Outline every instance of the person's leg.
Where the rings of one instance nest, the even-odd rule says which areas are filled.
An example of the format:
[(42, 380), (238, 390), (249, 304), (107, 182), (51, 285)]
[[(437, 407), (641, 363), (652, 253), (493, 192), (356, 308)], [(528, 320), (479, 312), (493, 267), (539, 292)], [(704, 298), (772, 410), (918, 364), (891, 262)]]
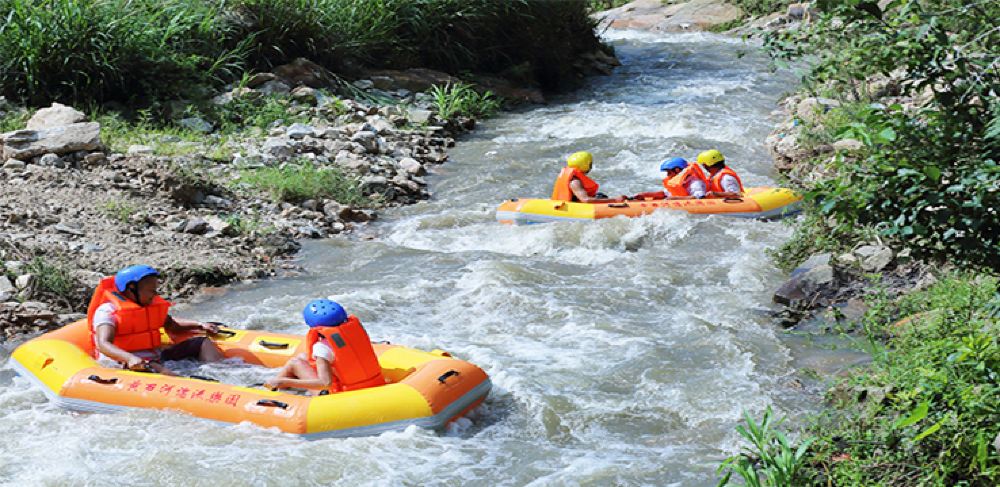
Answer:
[(218, 346), (213, 341), (206, 338), (201, 344), (198, 356), (199, 360), (203, 362), (216, 362), (225, 359), (224, 355)]
[(225, 357), (216, 344), (206, 337), (200, 336), (188, 339), (173, 345), (165, 349), (160, 352), (160, 358), (165, 361), (181, 360), (186, 359), (195, 359), (205, 362), (213, 362), (221, 360)]

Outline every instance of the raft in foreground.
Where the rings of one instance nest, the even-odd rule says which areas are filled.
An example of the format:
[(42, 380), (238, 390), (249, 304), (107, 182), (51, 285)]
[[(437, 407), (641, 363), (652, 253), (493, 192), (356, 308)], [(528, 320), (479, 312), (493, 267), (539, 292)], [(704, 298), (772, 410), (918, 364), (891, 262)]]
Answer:
[(694, 214), (717, 214), (742, 218), (771, 219), (784, 217), (800, 211), (801, 196), (790, 189), (763, 187), (747, 188), (742, 198), (711, 198), (682, 200), (662, 199), (632, 200), (621, 202), (580, 203), (543, 199), (514, 199), (503, 202), (495, 212), (498, 222), (512, 224), (525, 224), (564, 221), (591, 220), (619, 216), (636, 217), (652, 213), (658, 210), (679, 210)]
[[(91, 358), (92, 347), (86, 321), (81, 320), (26, 342), (15, 350), (11, 358), (15, 369), (38, 385), (55, 404), (68, 409), (91, 412), (115, 412), (133, 408), (167, 409), (182, 411), (201, 418), (230, 423), (248, 421), (264, 427), (272, 427), (310, 439), (333, 437), (372, 435), (413, 425), (438, 430), (480, 404), (489, 392), (491, 384), (486, 374), (473, 364), (453, 358), (443, 351), (426, 352), (390, 344), (373, 344), (387, 382), (382, 386), (321, 396), (305, 396), (184, 377), (175, 377), (104, 367)], [(306, 348), (303, 336), (224, 328), (213, 339), (227, 357), (239, 357), (248, 363), (277, 368)]]

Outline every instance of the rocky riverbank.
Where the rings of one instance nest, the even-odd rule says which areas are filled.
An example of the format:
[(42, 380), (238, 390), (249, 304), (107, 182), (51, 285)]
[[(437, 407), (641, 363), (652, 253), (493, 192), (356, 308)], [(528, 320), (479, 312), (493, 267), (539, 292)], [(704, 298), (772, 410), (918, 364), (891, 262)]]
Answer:
[[(456, 136), (475, 127), (475, 119), (458, 113), (441, 119), (429, 90), (459, 82), (447, 74), (425, 69), (374, 72), (347, 85), (312, 62), (301, 59), (267, 73), (261, 73), (213, 98), (220, 110), (231, 104), (278, 104), (285, 116), (273, 123), (221, 137), (212, 122), (193, 115), (177, 122), (202, 138), (157, 134), (116, 149), (102, 140), (102, 126), (74, 108), (56, 104), (33, 113), (24, 128), (0, 135), (3, 160), (0, 176), (0, 328), (0, 341), (79, 319), (99, 278), (127, 265), (141, 262), (154, 266), (165, 275), (164, 292), (174, 298), (184, 298), (207, 286), (217, 286), (235, 281), (271, 277), (296, 268), (292, 258), (302, 238), (324, 238), (350, 231), (376, 218), (378, 208), (412, 203), (430, 197), (425, 176), (446, 161)], [(512, 100), (544, 101), (536, 89), (515, 87), (499, 79), (482, 80)], [(607, 55), (589, 60), (594, 72), (608, 72), (615, 61)], [(0, 111), (21, 110), (8, 105)]]

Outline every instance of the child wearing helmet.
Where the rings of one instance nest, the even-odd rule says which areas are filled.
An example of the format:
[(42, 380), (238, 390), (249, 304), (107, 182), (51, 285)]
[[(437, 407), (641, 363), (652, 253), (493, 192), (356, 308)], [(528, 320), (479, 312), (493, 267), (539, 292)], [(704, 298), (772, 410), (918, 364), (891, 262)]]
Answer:
[(272, 389), (287, 388), (298, 388), (318, 390), (334, 393), (384, 385), (385, 381), (379, 362), (366, 332), (357, 317), (350, 315), (337, 303), (328, 299), (318, 299), (309, 303), (303, 310), (303, 317), (309, 329), (306, 339), (306, 353), (298, 355), (287, 362), (275, 377), (266, 382), (265, 386)]
[(157, 292), (160, 274), (150, 266), (134, 265), (121, 270), (114, 275), (101, 280), (93, 295), (88, 308), (88, 323), (94, 349), (93, 356), (103, 362), (113, 361), (133, 370), (152, 370), (161, 374), (173, 375), (172, 371), (160, 364), (159, 360), (177, 360), (187, 358), (196, 358), (204, 362), (220, 361), (224, 356), (217, 346), (205, 336), (192, 337), (161, 350), (161, 329), (171, 333), (198, 331), (213, 333), (218, 331), (214, 324), (173, 318), (167, 312), (171, 304), (160, 297)]
[(710, 197), (735, 198), (741, 197), (744, 190), (742, 183), (736, 172), (726, 166), (725, 159), (721, 152), (715, 149), (701, 152), (698, 156), (697, 162), (705, 167), (709, 173), (708, 180), (708, 193)]
[(663, 180), (664, 186), (670, 194), (667, 199), (679, 199), (704, 198), (707, 193), (707, 181), (705, 175), (697, 165), (689, 164), (684, 158), (674, 157), (661, 163), (660, 170), (666, 172), (667, 176)]
[(607, 199), (607, 196), (599, 192), (599, 184), (594, 181), (587, 176), (592, 167), (593, 157), (591, 153), (584, 151), (572, 153), (567, 159), (567, 165), (560, 173), (554, 185), (552, 195), (550, 199), (558, 201), (592, 202), (600, 200)]

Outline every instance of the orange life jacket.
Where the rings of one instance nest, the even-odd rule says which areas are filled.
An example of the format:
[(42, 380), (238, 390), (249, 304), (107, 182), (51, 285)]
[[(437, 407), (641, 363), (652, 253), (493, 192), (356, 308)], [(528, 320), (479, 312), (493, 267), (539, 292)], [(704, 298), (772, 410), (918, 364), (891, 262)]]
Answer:
[(706, 177), (697, 164), (689, 164), (685, 169), (673, 177), (664, 178), (663, 185), (667, 189), (671, 196), (690, 196), (687, 187), (692, 178), (698, 179), (706, 183), (706, 187), (708, 186)]
[(334, 351), (334, 360), (331, 366), (331, 374), (332, 382), (329, 388), (330, 393), (354, 390), (383, 385), (386, 383), (382, 370), (367, 333), (356, 316), (350, 315), (346, 321), (338, 326), (310, 328), (306, 338), (309, 363), (315, 368), (316, 362), (312, 353), (313, 346), (321, 339)]
[(156, 295), (148, 306), (141, 306), (118, 293), (114, 283), (114, 276), (102, 278), (96, 289), (89, 304), (87, 317), (89, 330), (94, 348), (93, 357), (98, 357), (99, 351), (96, 346), (96, 335), (93, 325), (94, 314), (100, 305), (110, 302), (115, 308), (114, 315), (116, 319), (114, 345), (128, 352), (155, 349), (161, 345), (161, 330), (165, 323), (171, 303)]
[(722, 185), (722, 180), (723, 176), (728, 175), (735, 178), (739, 186), (739, 192), (741, 193), (745, 191), (740, 178), (733, 170), (728, 167), (724, 167), (713, 176), (712, 175), (708, 183), (708, 191), (715, 192), (727, 192)]
[(589, 197), (593, 197), (598, 193), (599, 184), (588, 177), (583, 172), (578, 169), (570, 167), (564, 167), (560, 173), (555, 183), (552, 194), (551, 199), (559, 201), (572, 201), (577, 200), (570, 187), (571, 182), (575, 179), (580, 181)]

